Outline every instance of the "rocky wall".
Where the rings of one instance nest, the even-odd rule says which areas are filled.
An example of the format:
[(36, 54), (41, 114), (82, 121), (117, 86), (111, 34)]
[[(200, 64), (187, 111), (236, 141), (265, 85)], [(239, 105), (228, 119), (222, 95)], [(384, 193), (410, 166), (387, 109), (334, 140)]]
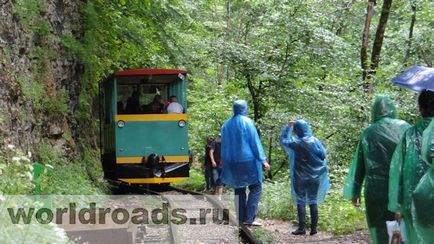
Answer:
[(62, 156), (73, 157), (78, 154), (77, 145), (80, 136), (77, 122), (74, 115), (76, 111), (81, 88), (83, 67), (62, 44), (62, 39), (66, 36), (71, 36), (78, 39), (83, 35), (83, 19), (80, 9), (83, 1), (67, 0), (0, 0), (0, 143), (3, 148), (10, 143), (25, 151), (37, 151), (40, 146), (50, 147)]

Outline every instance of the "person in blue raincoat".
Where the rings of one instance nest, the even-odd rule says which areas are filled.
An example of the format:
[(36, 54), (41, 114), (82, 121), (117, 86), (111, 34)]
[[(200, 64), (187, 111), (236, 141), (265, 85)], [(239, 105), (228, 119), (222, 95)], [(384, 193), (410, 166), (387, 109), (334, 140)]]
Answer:
[[(223, 183), (235, 189), (235, 195), (238, 199), (237, 209), (238, 213), (238, 217), (240, 224), (253, 225), (261, 225), (255, 220), (258, 210), (258, 204), (260, 199), (262, 188), (262, 168), (269, 169), (269, 168), (258, 133), (253, 121), (247, 117), (247, 103), (243, 100), (238, 100), (233, 103), (233, 116), (224, 123), (221, 130), (221, 150), (222, 168), (221, 179)], [(246, 195), (246, 188), (249, 187), (249, 196)]]
[[(326, 150), (318, 139), (313, 136), (308, 123), (302, 120), (291, 119), (287, 125), (283, 128), (281, 133), (280, 142), (289, 156), (290, 162), (291, 186), (292, 199), (297, 206), (299, 225), (298, 229), (291, 233), (295, 235), (304, 235), (306, 232), (306, 216), (305, 205), (309, 205), (311, 217), (311, 230), (310, 235), (314, 235), (317, 233), (318, 215), (318, 209), (317, 204), (323, 202), (330, 185), (328, 178), (328, 169), (326, 161)], [(295, 137), (292, 136), (294, 132)]]

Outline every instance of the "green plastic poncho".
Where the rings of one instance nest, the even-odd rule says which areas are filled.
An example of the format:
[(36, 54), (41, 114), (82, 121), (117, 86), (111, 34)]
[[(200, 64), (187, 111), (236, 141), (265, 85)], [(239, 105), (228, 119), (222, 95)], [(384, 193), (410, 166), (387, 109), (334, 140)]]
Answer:
[(386, 220), (393, 220), (393, 214), (387, 210), (388, 198), (388, 191), (389, 169), (390, 163), (393, 153), (403, 134), (411, 126), (403, 120), (397, 119), (398, 117), (396, 108), (389, 96), (383, 95), (378, 95), (371, 109), (371, 125), (362, 132), (344, 187), (344, 197), (348, 199), (355, 199), (360, 198), (361, 189), (364, 181), (364, 191), (367, 221), (370, 233), (373, 243), (388, 243), (389, 239), (387, 233)]
[(434, 243), (434, 173), (434, 121), (432, 121), (427, 129), (423, 132), (422, 147), (422, 158), (426, 163), (432, 166), (422, 178), (416, 187), (413, 195), (412, 216), (413, 214), (414, 227), (421, 244), (422, 243), (430, 244)]
[(412, 195), (417, 185), (428, 169), (429, 165), (423, 161), (421, 154), (421, 144), (423, 131), (427, 128), (429, 124), (433, 119), (427, 117), (418, 121), (416, 124), (406, 131), (395, 151), (391, 162), (389, 182), (389, 203), (388, 207), (391, 212), (400, 212), (406, 223), (406, 235), (408, 243), (412, 244), (416, 244), (420, 243), (416, 234), (413, 224), (413, 217), (411, 211)]

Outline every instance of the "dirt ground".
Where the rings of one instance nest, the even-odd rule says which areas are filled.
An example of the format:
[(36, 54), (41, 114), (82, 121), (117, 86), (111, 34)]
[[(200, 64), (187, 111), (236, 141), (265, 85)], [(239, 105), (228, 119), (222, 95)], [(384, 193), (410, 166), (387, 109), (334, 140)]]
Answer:
[(266, 229), (273, 234), (277, 243), (328, 243), (371, 243), (370, 239), (368, 234), (361, 231), (357, 231), (354, 233), (346, 235), (337, 236), (327, 233), (319, 231), (316, 235), (310, 237), (309, 232), (303, 236), (297, 236), (290, 233), (295, 230), (296, 230), (297, 226), (295, 223), (287, 221), (275, 220), (264, 220), (262, 228)]

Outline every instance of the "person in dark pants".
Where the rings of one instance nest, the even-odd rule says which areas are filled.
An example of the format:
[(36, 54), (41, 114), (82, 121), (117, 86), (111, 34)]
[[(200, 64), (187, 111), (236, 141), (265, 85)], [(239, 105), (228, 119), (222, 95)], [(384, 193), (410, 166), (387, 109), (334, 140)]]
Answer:
[(221, 156), (221, 140), (220, 138), (216, 138), (211, 145), (211, 148), (209, 153), (210, 155), (212, 165), (213, 177), (215, 189), (215, 194), (218, 195), (218, 196), (220, 200), (223, 193), (223, 186), (224, 186), (220, 176), (221, 174), (222, 163)]
[[(236, 207), (240, 224), (251, 225), (257, 226), (262, 224), (255, 220), (258, 210), (258, 206), (260, 199), (262, 188), (262, 183), (263, 169), (268, 170), (270, 167), (266, 159), (258, 133), (253, 120), (247, 117), (247, 102), (243, 100), (238, 100), (233, 103), (233, 116), (224, 123), (221, 130), (221, 147), (222, 169), (221, 179), (223, 183), (234, 188), (235, 192), (235, 198), (236, 204), (238, 199), (238, 203)], [(245, 191), (249, 188), (248, 195)]]
[(204, 163), (205, 171), (205, 177), (206, 187), (206, 191), (210, 191), (214, 188), (213, 175), (213, 170), (210, 156), (210, 152), (211, 146), (214, 140), (214, 138), (212, 137), (208, 137), (207, 139), (207, 143), (205, 147), (205, 165)]
[[(298, 235), (304, 235), (306, 232), (306, 214), (305, 205), (309, 205), (311, 217), (311, 230), (310, 235), (314, 235), (317, 233), (318, 215), (318, 209), (317, 204), (323, 201), (330, 186), (328, 178), (328, 169), (326, 161), (326, 150), (318, 139), (313, 136), (308, 124), (303, 120), (299, 120), (291, 119), (288, 124), (282, 130), (280, 142), (289, 156), (290, 160), (291, 186), (292, 198), (297, 207), (299, 228), (291, 234)], [(293, 137), (293, 131), (296, 137)]]

